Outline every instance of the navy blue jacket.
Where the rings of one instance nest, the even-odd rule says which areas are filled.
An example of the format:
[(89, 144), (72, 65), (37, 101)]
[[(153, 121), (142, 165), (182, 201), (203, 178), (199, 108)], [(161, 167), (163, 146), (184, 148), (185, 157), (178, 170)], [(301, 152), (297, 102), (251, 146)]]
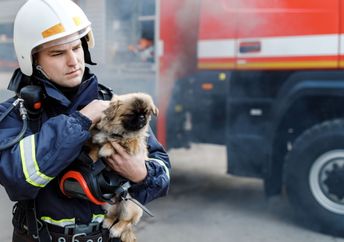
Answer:
[[(96, 76), (90, 73), (86, 67), (85, 76), (76, 95), (70, 100), (57, 88), (47, 80), (37, 77), (38, 81), (43, 84), (45, 92), (45, 98), (39, 131), (35, 133), (29, 127), (20, 142), (9, 148), (0, 152), (0, 182), (5, 188), (11, 200), (16, 201), (31, 199), (36, 199), (37, 216), (46, 222), (62, 226), (75, 223), (87, 224), (92, 221), (102, 221), (105, 213), (101, 207), (86, 200), (65, 197), (59, 190), (57, 176), (74, 161), (80, 152), (86, 140), (90, 138), (89, 128), (92, 122), (78, 111), (93, 100), (99, 98), (99, 88)], [(151, 131), (148, 140), (149, 159), (146, 163), (148, 174), (145, 180), (140, 184), (134, 185), (130, 192), (133, 197), (144, 204), (158, 197), (166, 195), (169, 187), (169, 176), (170, 164), (168, 156)], [(0, 124), (0, 144), (4, 144), (12, 139), (20, 132), (22, 125), (18, 110), (14, 109)], [(0, 104), (0, 116), (12, 105), (14, 97)]]

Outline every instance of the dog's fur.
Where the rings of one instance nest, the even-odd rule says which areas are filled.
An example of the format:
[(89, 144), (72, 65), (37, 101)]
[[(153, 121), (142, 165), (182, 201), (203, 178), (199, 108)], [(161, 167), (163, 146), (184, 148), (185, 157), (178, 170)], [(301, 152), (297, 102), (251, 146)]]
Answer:
[[(158, 115), (158, 110), (150, 96), (143, 93), (131, 93), (123, 95), (117, 95), (112, 98), (109, 106), (105, 111), (100, 121), (92, 130), (92, 147), (90, 155), (95, 161), (100, 157), (107, 157), (113, 154), (115, 151), (109, 141), (115, 141), (121, 145), (129, 154), (134, 155), (143, 152), (147, 158), (147, 145), (146, 143), (150, 119), (152, 115)], [(136, 241), (136, 237), (133, 231), (133, 225), (139, 222), (143, 212), (141, 208), (132, 202), (123, 200), (112, 205), (108, 204), (103, 207), (108, 210), (102, 226), (110, 230), (110, 237), (120, 237), (122, 242), (132, 242)], [(114, 224), (117, 219), (119, 221)]]

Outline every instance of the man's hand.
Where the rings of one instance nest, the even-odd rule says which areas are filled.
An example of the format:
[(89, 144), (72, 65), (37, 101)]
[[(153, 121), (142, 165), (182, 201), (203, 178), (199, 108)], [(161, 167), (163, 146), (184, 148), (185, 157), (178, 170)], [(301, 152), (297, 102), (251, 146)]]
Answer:
[(114, 155), (108, 156), (106, 160), (108, 164), (113, 170), (117, 172), (122, 176), (128, 179), (133, 182), (138, 183), (144, 180), (147, 175), (147, 169), (145, 165), (145, 157), (143, 152), (135, 155), (129, 155), (122, 146), (115, 142), (111, 142), (112, 146), (116, 151)]
[(94, 100), (80, 110), (80, 113), (84, 115), (90, 119), (92, 121), (92, 125), (96, 124), (99, 121), (104, 110), (108, 108), (109, 106), (110, 101), (96, 100)]

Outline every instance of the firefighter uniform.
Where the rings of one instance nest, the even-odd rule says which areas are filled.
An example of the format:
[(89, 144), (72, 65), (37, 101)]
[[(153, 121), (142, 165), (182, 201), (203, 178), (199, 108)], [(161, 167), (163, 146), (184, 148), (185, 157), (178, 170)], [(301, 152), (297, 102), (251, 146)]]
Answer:
[[(40, 75), (35, 75), (35, 80), (40, 83), (44, 91), (43, 110), (38, 120), (34, 121), (36, 127), (39, 122), (37, 133), (30, 124), (23, 137), (18, 143), (7, 149), (0, 151), (0, 181), (12, 201), (17, 201), (34, 199), (35, 203), (36, 216), (39, 220), (48, 225), (48, 229), (57, 230), (75, 225), (94, 225), (90, 230), (100, 229), (99, 224), (103, 221), (104, 211), (101, 207), (86, 200), (74, 198), (68, 198), (61, 193), (58, 182), (59, 174), (67, 168), (75, 160), (82, 149), (84, 142), (90, 138), (89, 130), (91, 123), (89, 119), (84, 116), (78, 111), (94, 99), (99, 98), (100, 92), (96, 76), (86, 68), (83, 81), (78, 89), (74, 91), (72, 99), (66, 98), (70, 93), (57, 87)], [(169, 173), (170, 165), (168, 157), (162, 146), (158, 142), (151, 131), (148, 138), (149, 159), (146, 163), (148, 174), (146, 178), (142, 183), (133, 185), (129, 191), (132, 196), (140, 202), (144, 204), (167, 193), (169, 184)], [(0, 124), (0, 145), (8, 142), (20, 132), (22, 125), (19, 113), (15, 108)], [(0, 105), (0, 116), (12, 105), (14, 99), (13, 97)], [(13, 224), (18, 229), (23, 229), (23, 224)]]

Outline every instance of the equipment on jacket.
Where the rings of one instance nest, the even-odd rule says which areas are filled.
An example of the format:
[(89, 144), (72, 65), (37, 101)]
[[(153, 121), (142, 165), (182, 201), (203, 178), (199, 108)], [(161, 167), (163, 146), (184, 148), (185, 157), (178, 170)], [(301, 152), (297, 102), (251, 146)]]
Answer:
[(72, 167), (69, 167), (67, 171), (62, 176), (59, 182), (60, 189), (65, 196), (72, 198), (79, 198), (88, 200), (95, 204), (100, 205), (107, 203), (114, 203), (123, 200), (130, 200), (143, 209), (149, 216), (153, 217), (153, 215), (148, 208), (136, 200), (128, 196), (128, 190), (131, 186), (131, 183), (126, 179), (112, 171), (107, 169), (107, 167), (101, 159), (95, 162), (87, 155), (87, 151), (85, 150), (79, 154), (78, 158), (74, 163)]
[(27, 129), (28, 125), (28, 119), (33, 120), (38, 118), (41, 111), (42, 105), (42, 92), (41, 87), (34, 85), (29, 85), (24, 87), (20, 91), (19, 96), (12, 104), (0, 117), (0, 123), (4, 120), (11, 111), (19, 105), (19, 113), (21, 118), (23, 122), (22, 128), (20, 132), (16, 137), (9, 141), (1, 145), (0, 146), (0, 151), (8, 148), (19, 142), (24, 135)]
[(95, 204), (100, 205), (107, 203), (111, 203), (114, 201), (118, 201), (126, 197), (128, 190), (130, 186), (130, 182), (126, 179), (117, 174), (112, 171), (107, 170), (105, 165), (101, 159), (95, 162), (83, 150), (78, 158), (68, 170), (67, 172), (63, 174), (59, 183), (60, 189), (65, 196), (72, 198), (79, 198), (89, 200)]

